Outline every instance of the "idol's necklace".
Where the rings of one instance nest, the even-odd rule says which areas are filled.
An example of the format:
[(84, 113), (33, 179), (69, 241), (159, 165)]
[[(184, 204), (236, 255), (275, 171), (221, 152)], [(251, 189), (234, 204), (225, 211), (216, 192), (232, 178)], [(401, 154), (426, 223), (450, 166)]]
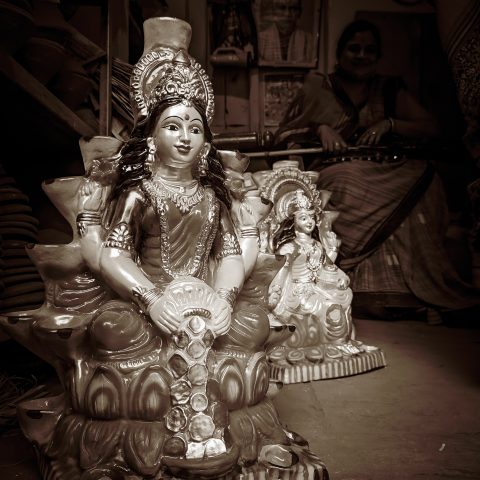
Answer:
[(195, 180), (188, 184), (166, 180), (160, 177), (157, 177), (153, 180), (148, 180), (144, 182), (144, 186), (149, 194), (154, 197), (167, 198), (171, 200), (178, 208), (182, 213), (186, 213), (190, 211), (192, 207), (199, 203), (204, 197), (205, 189)]

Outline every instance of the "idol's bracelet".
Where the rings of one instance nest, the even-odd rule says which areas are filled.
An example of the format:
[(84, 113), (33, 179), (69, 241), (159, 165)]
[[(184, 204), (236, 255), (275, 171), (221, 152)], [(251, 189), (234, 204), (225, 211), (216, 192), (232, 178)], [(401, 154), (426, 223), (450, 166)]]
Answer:
[(133, 299), (143, 313), (148, 313), (153, 304), (159, 299), (161, 298), (162, 294), (161, 290), (156, 287), (149, 289), (145, 287), (141, 286), (134, 286), (132, 290)]
[(242, 238), (258, 238), (259, 236), (259, 229), (256, 227), (245, 227), (239, 229), (241, 239)]
[(87, 232), (88, 226), (101, 225), (101, 217), (100, 213), (91, 211), (80, 212), (77, 216), (76, 221), (78, 234), (83, 237)]
[(233, 309), (239, 290), (236, 286), (232, 288), (219, 288), (216, 293), (218, 294), (218, 296), (222, 298), (227, 301), (227, 302), (231, 307)]

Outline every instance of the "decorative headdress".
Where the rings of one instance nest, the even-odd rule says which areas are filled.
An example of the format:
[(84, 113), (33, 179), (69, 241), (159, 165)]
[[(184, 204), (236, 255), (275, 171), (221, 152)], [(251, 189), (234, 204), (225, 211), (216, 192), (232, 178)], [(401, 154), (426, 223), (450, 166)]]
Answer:
[(310, 200), (305, 194), (303, 190), (297, 188), (297, 190), (289, 192), (282, 196), (279, 200), (278, 210), (284, 218), (290, 217), (293, 215), (298, 215), (303, 213), (314, 214), (316, 213)]
[(134, 66), (130, 81), (130, 95), (135, 124), (140, 124), (144, 122), (156, 104), (169, 97), (179, 97), (188, 102), (195, 100), (204, 107), (208, 123), (211, 123), (214, 112), (214, 99), (212, 85), (205, 71), (188, 53), (191, 36), (191, 28), (189, 24), (180, 19), (165, 17), (149, 18), (144, 23), (144, 51), (142, 56)]

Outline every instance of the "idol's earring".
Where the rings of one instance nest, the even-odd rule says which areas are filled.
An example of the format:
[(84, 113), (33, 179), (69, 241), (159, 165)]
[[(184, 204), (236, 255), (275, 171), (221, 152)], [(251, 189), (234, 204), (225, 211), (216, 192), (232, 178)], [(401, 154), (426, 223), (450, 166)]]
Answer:
[(208, 158), (209, 149), (206, 148), (205, 147), (199, 155), (198, 166), (198, 172), (199, 176), (205, 176), (207, 175), (208, 167), (207, 156)]
[(153, 137), (147, 137), (146, 142), (147, 140), (147, 145), (148, 149), (147, 154), (147, 158), (145, 162), (145, 169), (150, 172), (153, 164), (155, 161), (156, 146)]

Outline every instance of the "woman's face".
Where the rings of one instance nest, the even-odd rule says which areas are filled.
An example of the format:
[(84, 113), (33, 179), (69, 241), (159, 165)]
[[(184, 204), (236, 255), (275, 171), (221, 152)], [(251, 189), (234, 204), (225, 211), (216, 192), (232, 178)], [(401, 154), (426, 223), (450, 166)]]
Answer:
[(156, 148), (156, 152), (157, 156), (163, 164), (176, 168), (185, 168), (190, 167), (195, 163), (202, 148), (209, 148), (210, 144), (205, 142), (205, 129), (201, 117), (196, 108), (182, 104), (178, 104), (167, 108), (163, 111), (158, 120), (153, 132)]
[(313, 214), (305, 212), (295, 214), (294, 219), (294, 225), (296, 233), (303, 233), (309, 235), (312, 233), (315, 227), (315, 219)]
[(363, 32), (358, 32), (347, 42), (338, 59), (338, 64), (342, 71), (352, 78), (358, 80), (364, 80), (368, 79), (375, 74), (378, 57), (378, 47), (370, 30)]

